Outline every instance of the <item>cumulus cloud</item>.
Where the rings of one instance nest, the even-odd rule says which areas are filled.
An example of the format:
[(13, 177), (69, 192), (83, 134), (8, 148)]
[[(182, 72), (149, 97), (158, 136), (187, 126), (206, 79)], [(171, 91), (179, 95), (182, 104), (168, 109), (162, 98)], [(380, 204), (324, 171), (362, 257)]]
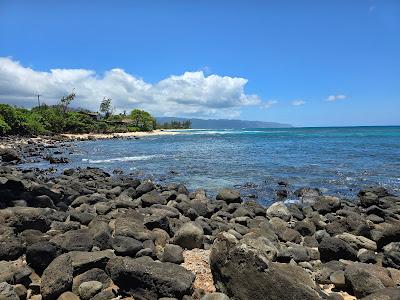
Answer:
[(272, 106), (272, 102), (263, 102), (259, 96), (245, 93), (244, 88), (248, 81), (246, 78), (212, 75), (206, 76), (203, 71), (187, 72), (181, 75), (173, 75), (155, 83), (149, 83), (126, 72), (122, 69), (117, 68), (109, 70), (102, 74), (97, 74), (93, 70), (79, 69), (52, 69), (48, 72), (35, 70), (24, 66), (10, 58), (0, 57), (0, 101), (17, 105), (32, 106), (36, 105), (35, 94), (39, 93), (42, 95), (41, 99), (47, 104), (55, 104), (60, 98), (74, 89), (77, 95), (77, 101), (76, 105), (93, 110), (97, 110), (100, 102), (105, 96), (112, 98), (113, 104), (118, 111), (140, 108), (147, 110), (156, 115), (177, 116), (234, 117), (238, 117), (240, 113), (240, 108), (246, 106)]
[(276, 100), (269, 100), (267, 101), (266, 101), (261, 104), (261, 108), (265, 109), (269, 109), (270, 108), (274, 105), (278, 103), (278, 101)]
[(305, 104), (306, 102), (306, 101), (299, 99), (295, 100), (293, 100), (292, 103), (293, 106), (300, 106)]
[(343, 100), (347, 98), (347, 96), (342, 94), (337, 94), (339, 95), (331, 95), (327, 97), (326, 101), (333, 102), (339, 100)]

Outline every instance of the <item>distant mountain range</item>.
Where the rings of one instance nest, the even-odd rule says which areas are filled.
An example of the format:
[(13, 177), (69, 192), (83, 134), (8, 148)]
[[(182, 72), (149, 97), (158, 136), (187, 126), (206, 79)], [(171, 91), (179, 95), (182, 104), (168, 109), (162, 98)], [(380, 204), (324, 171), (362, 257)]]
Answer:
[(255, 121), (240, 120), (224, 119), (206, 119), (190, 118), (168, 117), (156, 117), (158, 123), (162, 123), (174, 121), (181, 121), (179, 122), (190, 120), (192, 124), (191, 128), (196, 129), (229, 129), (252, 128), (281, 128), (292, 127), (292, 125), (273, 122)]

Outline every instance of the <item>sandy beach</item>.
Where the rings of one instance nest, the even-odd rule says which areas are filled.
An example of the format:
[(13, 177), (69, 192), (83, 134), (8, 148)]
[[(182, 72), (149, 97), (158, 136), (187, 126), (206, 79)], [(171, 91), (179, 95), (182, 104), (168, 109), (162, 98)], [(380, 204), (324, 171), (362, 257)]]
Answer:
[(60, 135), (69, 139), (83, 140), (98, 139), (102, 139), (125, 138), (145, 137), (149, 136), (170, 135), (175, 135), (183, 133), (181, 132), (165, 130), (153, 130), (155, 131), (145, 132), (130, 132), (118, 133), (114, 133), (104, 134), (106, 133), (96, 134), (92, 133), (86, 134), (62, 134)]

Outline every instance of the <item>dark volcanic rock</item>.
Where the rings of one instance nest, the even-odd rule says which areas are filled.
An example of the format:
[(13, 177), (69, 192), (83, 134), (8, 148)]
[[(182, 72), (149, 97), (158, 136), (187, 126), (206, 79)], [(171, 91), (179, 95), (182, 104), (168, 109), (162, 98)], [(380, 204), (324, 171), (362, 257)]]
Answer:
[(50, 264), (44, 271), (42, 276), (41, 291), (42, 296), (44, 300), (51, 300), (55, 299), (64, 292), (70, 290), (72, 286), (73, 280), (73, 272), (72, 261), (68, 254), (65, 254), (60, 256), (53, 260)]
[(164, 262), (168, 262), (178, 264), (184, 263), (183, 250), (180, 246), (171, 244), (167, 244), (164, 249), (162, 260)]
[(17, 162), (21, 161), (21, 158), (19, 154), (14, 150), (10, 149), (6, 149), (0, 148), (0, 156), (3, 162)]
[(235, 299), (249, 300), (258, 299), (320, 299), (311, 278), (302, 268), (287, 264), (276, 263), (272, 262), (253, 248), (244, 244), (237, 244), (233, 236), (225, 233), (218, 235), (211, 249), (210, 261), (213, 278), (218, 290)]
[(234, 189), (227, 188), (220, 190), (216, 197), (217, 200), (222, 200), (228, 203), (240, 203), (241, 201), (240, 192)]
[(158, 192), (154, 190), (152, 191), (147, 193), (141, 196), (142, 205), (145, 207), (150, 206), (154, 204), (159, 204), (163, 205), (166, 204), (166, 198), (163, 196)]
[(149, 181), (143, 181), (136, 189), (137, 195), (140, 196), (153, 190), (154, 190), (155, 187), (153, 183)]
[(24, 252), (25, 251), (25, 247), (22, 243), (21, 239), (16, 237), (10, 236), (12, 237), (1, 238), (0, 236), (0, 261), (3, 260), (14, 260), (21, 256)]
[(318, 247), (320, 253), (321, 261), (325, 262), (326, 261), (343, 259), (354, 260), (356, 259), (357, 252), (346, 242), (337, 238), (328, 237), (324, 237), (320, 243)]
[(1, 261), (0, 259), (0, 282), (6, 282), (14, 284), (19, 284), (21, 283), (26, 285), (30, 283), (30, 281), (29, 277), (32, 273), (32, 269), (27, 266), (20, 258), (19, 260), (13, 261)]
[[(0, 221), (5, 223), (11, 227), (15, 227), (18, 232), (21, 232), (28, 229), (33, 229), (45, 232), (50, 228), (50, 225), (53, 220), (53, 216), (54, 211), (50, 209), (46, 208), (20, 207), (12, 207), (2, 211), (0, 211)], [(2, 213), (5, 213), (6, 216), (9, 216), (6, 222), (2, 221)]]
[(318, 198), (318, 199), (312, 206), (315, 210), (322, 214), (333, 212), (339, 209), (341, 205), (341, 202), (339, 198), (330, 196), (322, 196)]
[(366, 270), (361, 267), (357, 266), (357, 264), (352, 264), (346, 268), (345, 273), (346, 284), (352, 289), (354, 294), (357, 298), (361, 298), (381, 289), (385, 288), (384, 284), (375, 276)]
[(69, 231), (64, 234), (57, 237), (57, 240), (60, 239), (61, 244), (59, 244), (64, 252), (75, 251), (89, 251), (92, 249), (93, 245), (93, 239), (91, 235), (89, 230), (85, 229), (81, 229), (77, 230), (73, 230)]
[(28, 247), (26, 253), (26, 261), (35, 271), (39, 273), (43, 272), (46, 267), (59, 255), (61, 254), (60, 248), (54, 244), (49, 242), (37, 242)]
[(101, 269), (95, 268), (93, 268), (75, 277), (74, 276), (73, 282), (72, 291), (77, 294), (80, 292), (78, 290), (80, 285), (84, 282), (93, 281), (98, 281), (103, 284), (103, 288), (107, 288), (111, 286), (112, 285), (112, 281), (110, 277)]
[(316, 231), (316, 227), (314, 223), (310, 220), (306, 220), (296, 222), (294, 229), (298, 231), (302, 236), (310, 236), (314, 235)]
[(73, 251), (68, 253), (72, 260), (72, 265), (74, 270), (74, 274), (79, 274), (87, 271), (94, 268), (104, 269), (106, 265), (111, 258), (116, 257), (113, 251), (109, 249), (105, 250), (92, 252), (77, 251)]
[(367, 296), (362, 298), (362, 300), (396, 300), (400, 299), (400, 288), (386, 288), (377, 291)]
[(383, 262), (385, 266), (392, 267), (398, 269), (400, 269), (400, 242), (394, 242), (387, 245), (383, 248), (384, 252), (384, 257)]
[(124, 256), (130, 256), (134, 257), (139, 250), (143, 249), (143, 244), (139, 241), (133, 238), (124, 236), (115, 236), (112, 241), (112, 248), (115, 250), (116, 254)]
[(144, 226), (144, 218), (136, 213), (132, 215), (128, 215), (117, 218), (115, 222), (115, 235), (126, 236), (131, 237), (140, 241), (144, 241), (152, 238), (151, 231)]
[(174, 243), (182, 247), (187, 249), (202, 248), (203, 242), (204, 233), (202, 228), (200, 226), (193, 222), (189, 222), (184, 224), (183, 224), (176, 233), (174, 237)]
[(0, 285), (0, 299), (3, 300), (20, 300), (13, 286), (5, 282), (1, 282)]
[(175, 264), (155, 262), (150, 257), (143, 257), (135, 259), (127, 257), (123, 258), (119, 257), (110, 260), (106, 269), (111, 278), (120, 288), (134, 296), (144, 292), (148, 299), (155, 299), (163, 297), (172, 297), (181, 298), (185, 295), (190, 295), (192, 292), (192, 286), (195, 276), (189, 271), (182, 267)]

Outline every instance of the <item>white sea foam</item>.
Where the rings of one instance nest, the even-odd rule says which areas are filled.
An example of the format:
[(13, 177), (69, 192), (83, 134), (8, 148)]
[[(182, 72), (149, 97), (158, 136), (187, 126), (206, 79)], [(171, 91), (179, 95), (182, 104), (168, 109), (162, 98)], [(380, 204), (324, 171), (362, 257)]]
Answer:
[(138, 161), (147, 160), (155, 158), (161, 158), (165, 157), (165, 155), (161, 155), (155, 154), (157, 155), (151, 155), (131, 156), (121, 157), (106, 159), (100, 159), (96, 160), (90, 159), (82, 159), (82, 162), (87, 162), (92, 164), (109, 163), (121, 162)]

